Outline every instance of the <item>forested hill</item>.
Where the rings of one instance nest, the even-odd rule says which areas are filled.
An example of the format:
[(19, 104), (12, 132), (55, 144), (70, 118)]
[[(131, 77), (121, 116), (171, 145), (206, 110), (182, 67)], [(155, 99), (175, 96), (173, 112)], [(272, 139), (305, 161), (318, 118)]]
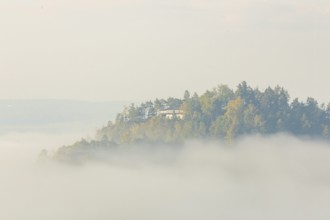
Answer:
[(279, 86), (261, 91), (256, 88), (252, 88), (245, 82), (241, 82), (234, 91), (225, 85), (221, 85), (200, 95), (186, 91), (182, 99), (177, 98), (159, 99), (148, 101), (139, 105), (132, 104), (119, 113), (114, 122), (110, 122), (104, 127), (97, 131), (95, 140), (90, 141), (82, 140), (70, 146), (64, 146), (58, 150), (57, 157), (66, 159), (78, 152), (83, 155), (98, 148), (106, 148), (119, 145), (128, 145), (141, 143), (156, 144), (180, 144), (189, 139), (218, 139), (230, 141), (243, 135), (259, 134), (266, 135), (278, 133), (286, 133), (298, 136), (306, 136), (325, 139), (329, 139), (330, 117), (330, 105), (320, 104), (314, 99), (309, 97), (306, 101), (300, 101), (296, 98), (291, 100), (287, 91)]

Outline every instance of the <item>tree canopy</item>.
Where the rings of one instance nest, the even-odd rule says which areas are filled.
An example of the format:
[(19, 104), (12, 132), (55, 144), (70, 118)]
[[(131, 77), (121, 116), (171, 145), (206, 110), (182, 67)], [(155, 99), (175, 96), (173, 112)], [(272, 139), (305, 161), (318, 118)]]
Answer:
[(59, 149), (58, 154), (63, 155), (72, 150), (98, 146), (108, 147), (118, 145), (146, 143), (151, 144), (180, 144), (189, 139), (218, 139), (232, 141), (241, 136), (254, 134), (269, 135), (279, 133), (286, 133), (298, 136), (307, 136), (325, 139), (329, 139), (330, 117), (330, 105), (320, 104), (314, 99), (309, 97), (306, 101), (299, 101), (297, 98), (290, 102), (290, 96), (284, 88), (278, 86), (274, 88), (269, 87), (262, 92), (257, 88), (252, 88), (245, 82), (241, 82), (234, 91), (225, 85), (220, 85), (200, 95), (192, 94), (186, 90), (183, 95), (182, 99), (177, 98), (159, 99), (142, 103), (138, 105), (132, 104), (124, 108), (122, 112), (118, 114), (114, 122), (110, 122), (105, 126), (97, 131), (95, 139), (91, 142), (81, 141), (71, 146), (66, 146)]

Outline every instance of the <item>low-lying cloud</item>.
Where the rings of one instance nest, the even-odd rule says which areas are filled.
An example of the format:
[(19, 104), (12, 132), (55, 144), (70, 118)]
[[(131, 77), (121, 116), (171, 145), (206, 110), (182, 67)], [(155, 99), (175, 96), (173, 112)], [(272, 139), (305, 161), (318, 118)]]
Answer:
[(199, 220), (274, 219), (288, 220), (297, 219), (329, 219), (330, 213), (328, 206), (330, 199), (330, 149), (328, 144), (315, 141), (305, 141), (285, 136), (276, 136), (267, 138), (255, 137), (245, 138), (232, 145), (216, 142), (192, 141), (182, 148), (169, 148), (153, 149), (147, 148), (120, 150), (109, 158), (109, 163), (90, 162), (82, 166), (72, 166), (54, 163), (38, 163), (36, 157), (43, 146), (54, 147), (69, 141), (76, 137), (18, 134), (0, 136), (0, 219), (13, 220), (59, 220), (88, 220), (92, 219), (105, 220), (128, 219), (141, 220)]

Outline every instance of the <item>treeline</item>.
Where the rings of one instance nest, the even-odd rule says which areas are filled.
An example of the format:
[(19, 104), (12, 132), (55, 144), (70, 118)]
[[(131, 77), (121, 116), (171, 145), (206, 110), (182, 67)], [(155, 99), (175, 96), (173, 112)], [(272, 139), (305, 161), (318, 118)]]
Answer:
[[(231, 140), (241, 135), (254, 134), (272, 134), (282, 132), (297, 135), (315, 136), (329, 138), (330, 114), (330, 106), (319, 105), (316, 100), (312, 98), (308, 98), (306, 102), (301, 102), (297, 98), (290, 102), (290, 98), (288, 92), (279, 86), (261, 91), (257, 88), (253, 89), (245, 82), (241, 82), (235, 91), (225, 85), (221, 85), (199, 96), (195, 93), (192, 97), (188, 91), (186, 91), (183, 99), (179, 99), (171, 98), (145, 102), (137, 106), (133, 104), (125, 108), (123, 112), (118, 114), (114, 123), (111, 122), (106, 126), (97, 132), (97, 139), (101, 140), (105, 138), (120, 144), (124, 143), (145, 142), (160, 142), (164, 143), (173, 142), (179, 142), (189, 138), (205, 138), (224, 139)], [(175, 118), (171, 119), (156, 114), (165, 109), (181, 109), (184, 113), (184, 119)]]
[[(281, 87), (270, 88), (270, 87), (261, 92), (258, 88), (251, 88), (245, 81), (237, 86), (236, 90), (231, 89), (225, 85), (221, 85), (199, 96), (196, 93), (192, 95), (186, 90), (182, 99), (175, 98), (161, 99), (146, 102), (139, 105), (132, 104), (124, 109), (122, 113), (118, 114), (114, 122), (109, 122), (108, 125), (98, 130), (94, 141), (90, 142), (78, 142), (74, 145), (61, 148), (66, 150), (79, 149), (79, 145), (86, 146), (109, 146), (144, 143), (153, 144), (173, 144), (182, 143), (188, 139), (219, 139), (231, 141), (240, 136), (244, 135), (257, 134), (268, 135), (278, 133), (286, 133), (298, 136), (306, 136), (329, 139), (330, 117), (330, 105), (325, 106), (324, 104), (319, 105), (315, 99), (309, 98), (304, 102), (298, 100), (297, 98), (291, 101), (288, 92)], [(178, 117), (174, 114), (169, 117), (161, 112), (165, 110), (182, 110), (184, 117)]]

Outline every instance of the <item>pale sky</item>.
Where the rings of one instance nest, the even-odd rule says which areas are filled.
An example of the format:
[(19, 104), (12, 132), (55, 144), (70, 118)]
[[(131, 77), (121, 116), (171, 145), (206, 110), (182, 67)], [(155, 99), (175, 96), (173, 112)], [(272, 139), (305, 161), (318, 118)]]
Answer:
[(278, 84), (285, 87), (293, 97), (305, 98), (310, 95), (322, 102), (330, 102), (330, 0), (165, 0), (28, 0), (0, 0), (0, 99), (68, 99), (91, 100), (119, 100), (136, 101), (152, 99), (156, 97), (165, 98), (169, 96), (182, 97), (185, 89), (201, 93), (219, 84), (227, 84), (234, 88), (240, 82), (244, 80), (254, 87), (264, 88), (269, 85), (273, 86)]

